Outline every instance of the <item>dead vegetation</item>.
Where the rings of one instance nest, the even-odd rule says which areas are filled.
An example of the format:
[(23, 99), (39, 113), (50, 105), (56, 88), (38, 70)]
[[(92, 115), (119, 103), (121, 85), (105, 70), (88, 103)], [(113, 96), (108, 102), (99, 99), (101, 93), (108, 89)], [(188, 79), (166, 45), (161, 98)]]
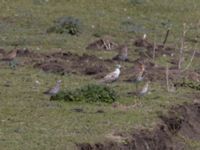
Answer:
[(112, 37), (108, 36), (105, 36), (89, 44), (86, 48), (86, 49), (97, 50), (112, 50), (116, 48), (117, 48), (118, 44), (117, 43), (113, 41)]

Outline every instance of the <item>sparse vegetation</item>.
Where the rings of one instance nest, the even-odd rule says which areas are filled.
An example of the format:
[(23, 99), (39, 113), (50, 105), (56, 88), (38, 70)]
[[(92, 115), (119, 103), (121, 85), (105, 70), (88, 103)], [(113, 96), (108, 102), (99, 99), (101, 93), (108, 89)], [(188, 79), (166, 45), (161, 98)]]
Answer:
[(175, 85), (178, 87), (185, 87), (190, 88), (196, 90), (200, 90), (200, 83), (198, 82), (196, 82), (188, 80), (184, 80), (184, 81), (176, 83)]
[[(74, 143), (88, 142), (92, 143), (110, 140), (105, 136), (111, 133), (129, 133), (134, 128), (153, 128), (158, 120), (157, 112), (166, 112), (171, 106), (199, 99), (199, 85), (198, 80), (200, 72), (199, 67), (200, 60), (199, 47), (200, 38), (199, 21), (200, 15), (199, 11), (200, 5), (200, 0), (166, 0), (109, 0), (105, 1), (95, 0), (29, 0), (0, 0), (0, 58), (4, 56), (2, 49), (6, 52), (16, 48), (20, 50), (16, 57), (17, 64), (15, 69), (11, 69), (8, 62), (1, 62), (0, 99), (0, 149), (5, 150), (42, 149), (66, 149), (72, 150), (76, 148)], [(128, 77), (133, 75), (134, 62), (138, 59), (144, 59), (146, 66), (145, 79), (151, 80), (150, 87), (150, 93), (141, 99), (127, 94), (136, 90), (135, 83), (125, 82)], [(117, 53), (114, 48), (107, 51), (86, 49), (88, 44), (105, 36), (110, 36), (119, 46), (128, 40), (128, 57), (131, 61), (121, 62), (111, 60)], [(114, 69), (114, 66), (119, 63), (123, 66), (119, 80), (104, 87), (94, 84), (105, 75)], [(193, 72), (198, 75), (194, 80), (188, 76), (189, 83), (185, 87), (177, 86), (174, 92), (166, 92), (166, 64), (168, 64), (169, 82), (169, 87), (177, 82), (183, 78), (185, 72)], [(62, 79), (61, 93), (55, 97), (59, 100), (50, 101), (48, 96), (42, 93), (54, 84), (58, 79)], [(189, 27), (184, 37), (183, 52), (184, 61), (181, 61), (181, 72), (179, 77), (175, 75), (178, 69), (179, 51), (183, 34), (183, 26), (184, 22)], [(148, 40), (141, 47), (134, 45), (134, 41), (141, 38), (145, 32)], [(183, 142), (189, 145), (193, 144), (196, 149), (200, 149), (200, 145), (193, 141), (189, 142)], [(66, 94), (72, 102), (64, 101)], [(111, 45), (104, 40), (104, 46)], [(170, 29), (169, 36), (165, 33)], [(107, 104), (115, 101), (117, 104)], [(102, 91), (98, 95), (96, 91)], [(78, 112), (72, 110), (83, 110)]]
[(65, 33), (72, 35), (77, 35), (81, 32), (82, 26), (82, 25), (79, 19), (72, 17), (64, 16), (66, 17), (62, 17), (58, 19), (55, 21), (55, 25), (47, 29), (47, 33), (51, 33), (53, 32), (62, 34)]

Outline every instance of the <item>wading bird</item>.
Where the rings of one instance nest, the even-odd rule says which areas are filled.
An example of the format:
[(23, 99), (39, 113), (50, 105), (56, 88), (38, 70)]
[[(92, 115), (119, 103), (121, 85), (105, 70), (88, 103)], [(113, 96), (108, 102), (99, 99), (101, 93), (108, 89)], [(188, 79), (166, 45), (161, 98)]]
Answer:
[(113, 56), (113, 60), (127, 61), (128, 61), (128, 47), (126, 45), (122, 45), (117, 49), (119, 50), (118, 54), (114, 57)]
[(147, 94), (149, 89), (149, 85), (150, 81), (147, 81), (143, 87), (138, 93), (138, 96), (141, 97)]
[(127, 80), (136, 84), (136, 90), (138, 88), (138, 84), (142, 81), (143, 81), (144, 77), (145, 67), (145, 65), (141, 63), (140, 63), (134, 67), (134, 75), (129, 79)]
[(10, 67), (15, 68), (16, 67), (16, 63), (15, 59), (17, 55), (17, 49), (15, 49), (11, 51), (4, 55), (2, 59), (4, 61), (8, 61), (9, 62), (9, 66), (12, 66)]
[(44, 94), (52, 96), (56, 95), (60, 90), (60, 88), (61, 80), (58, 80), (55, 86), (44, 92)]
[(121, 65), (117, 65), (115, 71), (112, 72), (107, 75), (101, 80), (99, 81), (102, 83), (110, 83), (115, 81), (119, 78)]

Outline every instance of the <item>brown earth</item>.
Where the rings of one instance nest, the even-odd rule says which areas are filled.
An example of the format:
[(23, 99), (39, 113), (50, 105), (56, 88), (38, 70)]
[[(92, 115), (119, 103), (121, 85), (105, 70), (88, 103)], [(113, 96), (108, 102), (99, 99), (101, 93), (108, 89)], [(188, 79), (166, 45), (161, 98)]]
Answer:
[(146, 49), (145, 53), (144, 51), (140, 51), (140, 49), (138, 50), (140, 55), (144, 57), (148, 57), (152, 58), (153, 56), (154, 50), (155, 52), (155, 57), (164, 56), (169, 56), (174, 57), (176, 54), (175, 48), (173, 47), (168, 46), (161, 44), (155, 44), (146, 39), (139, 38), (134, 41), (133, 45), (140, 48)]
[[(80, 56), (74, 53), (61, 51), (57, 52), (47, 53), (40, 53), (26, 49), (18, 49), (17, 55), (17, 59), (19, 59), (19, 66), (31, 65), (35, 68), (41, 69), (46, 72), (50, 72), (59, 74), (63, 75), (67, 73), (70, 73), (82, 75), (92, 75), (93, 78), (97, 79), (101, 78), (111, 71), (114, 71), (115, 65), (120, 62), (109, 59), (105, 60), (93, 55), (84, 54)], [(150, 60), (144, 57), (140, 56), (140, 58), (134, 61), (130, 61), (123, 64), (121, 75), (119, 80), (123, 81), (128, 79), (135, 74), (134, 66), (139, 62), (145, 64), (146, 68), (145, 76), (145, 80), (156, 81), (161, 81), (165, 82), (166, 73), (166, 68), (158, 65), (154, 63)], [(169, 78), (171, 81), (175, 81), (179, 79), (185, 78), (196, 82), (200, 82), (200, 73), (192, 71), (187, 71), (183, 73), (181, 72), (175, 66), (170, 68), (169, 69)], [(0, 55), (4, 55), (5, 51), (2, 49), (0, 49)], [(126, 66), (129, 65), (129, 67)]]
[(86, 49), (95, 50), (112, 50), (116, 48), (117, 48), (118, 44), (117, 43), (113, 41), (112, 37), (111, 37), (107, 35), (108, 36), (105, 36), (94, 41), (89, 44), (86, 48)]
[(199, 101), (193, 104), (185, 104), (172, 107), (167, 115), (160, 115), (161, 122), (152, 130), (145, 129), (141, 130), (136, 130), (129, 134), (125, 136), (121, 135), (123, 140), (121, 142), (112, 140), (102, 143), (97, 143), (93, 144), (85, 143), (77, 144), (77, 148), (80, 150), (182, 150), (186, 148), (191, 149), (182, 139), (200, 140), (200, 127), (199, 129), (200, 123), (200, 105)]
[[(20, 65), (18, 66), (30, 65), (36, 68), (44, 70), (42, 71), (55, 73), (63, 75), (67, 73), (70, 73), (82, 75), (92, 75), (95, 79), (101, 78), (111, 71), (114, 71), (115, 65), (120, 62), (109, 60), (105, 60), (93, 55), (84, 54), (80, 56), (74, 53), (69, 52), (65, 52), (59, 51), (61, 52), (47, 53), (40, 53), (36, 52), (26, 49), (19, 49), (17, 52), (17, 59), (20, 58)], [(135, 69), (139, 63), (143, 63), (146, 69), (145, 76), (145, 80), (156, 81), (165, 81), (166, 72), (166, 68), (159, 66), (150, 60), (144, 57), (140, 56), (137, 60), (128, 62), (122, 67), (121, 75), (119, 80), (123, 81), (129, 79), (132, 75), (136, 74)], [(200, 74), (196, 72), (192, 71), (187, 71), (183, 73), (178, 71), (175, 66), (169, 69), (169, 80), (176, 81), (178, 77), (178, 79), (185, 78), (196, 82), (200, 81)], [(0, 49), (0, 54), (4, 55), (5, 51), (2, 49)], [(126, 64), (129, 64), (129, 67), (126, 67)], [(132, 63), (132, 67), (130, 67), (131, 65)]]

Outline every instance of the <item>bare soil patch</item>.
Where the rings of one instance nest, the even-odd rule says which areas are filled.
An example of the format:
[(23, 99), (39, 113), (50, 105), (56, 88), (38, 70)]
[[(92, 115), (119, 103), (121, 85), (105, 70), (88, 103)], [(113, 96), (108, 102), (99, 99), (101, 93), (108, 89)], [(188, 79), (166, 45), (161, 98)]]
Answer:
[(64, 52), (44, 53), (38, 53), (28, 50), (18, 50), (17, 56), (20, 57), (24, 58), (23, 60), (23, 64), (31, 64), (36, 68), (42, 69), (42, 70), (46, 72), (50, 72), (62, 74), (69, 73), (79, 74), (92, 75), (101, 74), (99, 73), (107, 72), (112, 65), (113, 68), (113, 61), (111, 60), (104, 60), (92, 55), (83, 54), (82, 56), (69, 52)]
[(200, 116), (199, 118), (200, 112), (200, 103), (195, 103), (193, 104), (185, 104), (172, 107), (167, 115), (162, 115), (160, 116), (161, 120), (161, 124), (160, 122), (155, 128), (151, 130), (145, 129), (140, 130), (136, 130), (129, 134), (125, 136), (121, 135), (121, 139), (123, 139), (123, 141), (118, 142), (115, 140), (111, 140), (104, 143), (99, 143), (91, 144), (87, 143), (77, 144), (78, 149), (83, 150), (114, 150), (118, 149), (123, 150), (179, 150), (183, 149), (186, 145), (181, 142), (181, 139), (177, 138), (178, 134), (184, 137), (185, 138), (187, 138), (195, 140), (200, 140)]
[[(33, 51), (26, 49), (18, 49), (17, 54), (17, 59), (21, 59), (19, 61), (21, 66), (29, 65), (47, 72), (55, 73), (63, 75), (67, 73), (77, 74), (82, 75), (88, 75), (92, 76), (96, 79), (101, 78), (110, 72), (114, 70), (116, 64), (119, 63), (110, 59), (105, 60), (93, 55), (84, 54), (80, 56), (80, 55), (74, 53), (62, 51), (55, 52), (49, 53), (41, 53)], [(142, 63), (145, 64), (146, 71), (145, 74), (145, 79), (152, 81), (165, 81), (166, 72), (166, 68), (158, 65), (153, 62), (149, 59), (142, 57), (138, 59), (130, 62), (126, 62), (123, 66), (119, 80), (125, 81), (135, 74), (134, 66), (138, 63)], [(169, 76), (170, 80), (175, 81), (178, 79), (186, 78), (192, 81), (199, 82), (200, 80), (200, 73), (193, 71), (187, 71), (183, 73), (179, 71), (176, 67), (171, 67), (173, 68), (169, 68)], [(2, 49), (0, 49), (0, 55), (4, 55), (5, 51)], [(132, 64), (132, 67), (126, 67), (127, 64)]]

